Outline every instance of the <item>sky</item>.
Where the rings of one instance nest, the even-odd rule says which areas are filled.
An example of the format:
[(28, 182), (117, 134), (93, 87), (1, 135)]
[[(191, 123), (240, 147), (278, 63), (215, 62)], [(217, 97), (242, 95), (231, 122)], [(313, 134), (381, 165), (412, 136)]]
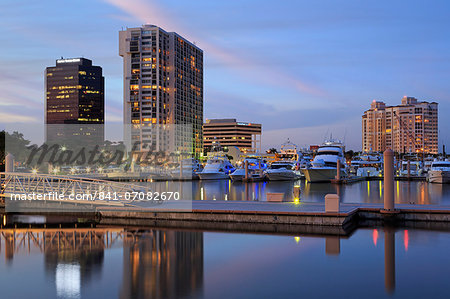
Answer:
[(154, 24), (168, 31), (175, 31), (204, 50), (204, 118), (235, 118), (239, 121), (259, 123), (263, 125), (263, 149), (278, 147), (288, 139), (302, 147), (321, 143), (328, 135), (344, 140), (348, 149), (361, 150), (361, 116), (373, 99), (385, 101), (389, 105), (397, 105), (405, 95), (439, 103), (439, 141), (450, 146), (450, 86), (449, 82), (450, 68), (450, 1), (362, 1), (358, 0), (314, 1), (288, 0), (280, 2), (260, 0), (197, 1), (155, 0), (0, 0), (0, 127), (13, 122), (42, 123), (44, 116), (44, 67), (54, 65), (57, 58), (86, 57), (104, 68), (105, 88), (106, 122), (121, 122), (123, 101), (122, 59), (118, 54), (118, 32), (123, 28)]

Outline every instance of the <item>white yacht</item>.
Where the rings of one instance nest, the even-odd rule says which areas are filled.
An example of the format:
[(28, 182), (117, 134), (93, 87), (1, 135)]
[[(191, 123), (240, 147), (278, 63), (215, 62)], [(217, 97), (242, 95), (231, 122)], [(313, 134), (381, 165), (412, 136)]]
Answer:
[(240, 167), (230, 174), (230, 178), (234, 181), (242, 181), (245, 177), (245, 161), (249, 162), (248, 163), (249, 180), (260, 180), (264, 178), (263, 172), (267, 169), (267, 165), (264, 160), (258, 157), (246, 157), (242, 162)]
[(171, 170), (171, 175), (173, 179), (194, 180), (199, 178), (197, 174), (203, 170), (203, 168), (202, 164), (200, 164), (198, 160), (192, 158), (190, 159), (183, 159), (180, 164), (177, 165), (177, 167)]
[(377, 154), (373, 153), (368, 153), (357, 157), (356, 159), (351, 161), (351, 166), (350, 172), (355, 175), (359, 177), (374, 177), (382, 175), (383, 167), (383, 159), (382, 155)]
[(432, 183), (450, 183), (450, 163), (447, 159), (443, 161), (438, 161), (436, 160), (432, 163), (431, 168), (428, 172), (428, 181)]
[(302, 170), (308, 182), (329, 182), (336, 177), (337, 173), (337, 163), (340, 162), (341, 176), (346, 176), (347, 172), (344, 154), (344, 145), (339, 141), (332, 140), (324, 142), (318, 149), (317, 153), (312, 162), (310, 167)]
[(203, 170), (197, 173), (201, 181), (202, 180), (208, 180), (225, 179), (229, 179), (229, 174), (233, 172), (235, 169), (231, 163), (225, 155), (214, 155), (208, 159), (206, 164)]
[[(409, 163), (409, 170), (410, 176), (420, 176), (423, 174), (422, 163), (419, 161), (410, 160)], [(398, 175), (401, 176), (407, 176), (408, 174), (408, 161), (402, 161), (400, 165), (400, 169), (398, 171)]]
[(294, 161), (274, 161), (270, 166), (265, 172), (265, 175), (268, 180), (295, 180), (300, 178), (300, 173), (296, 171), (296, 162)]
[(302, 156), (297, 149), (297, 145), (291, 143), (289, 139), (281, 145), (280, 153), (275, 153), (276, 161), (272, 162), (269, 168), (265, 172), (265, 177), (269, 180), (295, 180), (301, 178), (301, 172), (297, 170), (300, 168), (300, 159)]

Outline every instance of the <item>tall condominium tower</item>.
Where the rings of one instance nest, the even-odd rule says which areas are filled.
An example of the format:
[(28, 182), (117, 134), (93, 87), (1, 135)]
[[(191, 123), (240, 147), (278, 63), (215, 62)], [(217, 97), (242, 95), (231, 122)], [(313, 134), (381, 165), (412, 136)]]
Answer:
[[(195, 45), (174, 32), (167, 32), (155, 25), (145, 25), (137, 28), (129, 28), (119, 32), (119, 54), (123, 57), (124, 87), (124, 122), (135, 127), (130, 136), (132, 142), (140, 141), (139, 151), (166, 151), (190, 153), (199, 156), (202, 151), (203, 95), (203, 51)], [(176, 129), (163, 133), (165, 125), (175, 125)], [(184, 135), (180, 127), (185, 127)]]
[(369, 110), (365, 111), (362, 117), (362, 141), (363, 151), (383, 151), (388, 148), (399, 153), (427, 153), (434, 154), (438, 153), (438, 103), (434, 102), (420, 102), (415, 98), (406, 96), (402, 98), (401, 105), (395, 106), (386, 106), (384, 102), (380, 101), (373, 101)]
[(60, 59), (56, 61), (56, 66), (46, 67), (45, 78), (46, 91), (45, 124), (47, 125), (46, 134), (46, 138), (47, 142), (56, 142), (68, 145), (78, 145), (83, 146), (87, 143), (102, 143), (104, 139), (104, 78), (102, 74), (102, 68), (99, 66), (93, 66), (91, 60), (83, 58), (73, 58), (69, 59)]

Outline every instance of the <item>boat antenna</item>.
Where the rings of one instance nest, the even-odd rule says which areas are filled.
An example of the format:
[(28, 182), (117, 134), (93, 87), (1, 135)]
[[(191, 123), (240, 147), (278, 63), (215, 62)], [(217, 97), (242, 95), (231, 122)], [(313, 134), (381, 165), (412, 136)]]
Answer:
[(326, 132), (324, 137), (324, 141), (326, 141), (329, 131), (329, 127)]
[(344, 145), (345, 143), (347, 132), (347, 128), (345, 128), (345, 130), (343, 140)]

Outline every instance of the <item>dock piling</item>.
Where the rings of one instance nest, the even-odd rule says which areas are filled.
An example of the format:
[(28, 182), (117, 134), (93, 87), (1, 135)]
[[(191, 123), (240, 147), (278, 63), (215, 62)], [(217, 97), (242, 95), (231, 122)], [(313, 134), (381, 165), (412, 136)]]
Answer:
[(409, 159), (407, 162), (407, 176), (408, 180), (410, 180), (411, 174), (411, 164)]
[(339, 183), (340, 179), (341, 165), (340, 160), (339, 159), (337, 162), (337, 170), (336, 179)]
[(245, 160), (245, 180), (248, 180), (248, 160)]
[(394, 153), (391, 149), (387, 149), (384, 153), (384, 211), (394, 211)]

